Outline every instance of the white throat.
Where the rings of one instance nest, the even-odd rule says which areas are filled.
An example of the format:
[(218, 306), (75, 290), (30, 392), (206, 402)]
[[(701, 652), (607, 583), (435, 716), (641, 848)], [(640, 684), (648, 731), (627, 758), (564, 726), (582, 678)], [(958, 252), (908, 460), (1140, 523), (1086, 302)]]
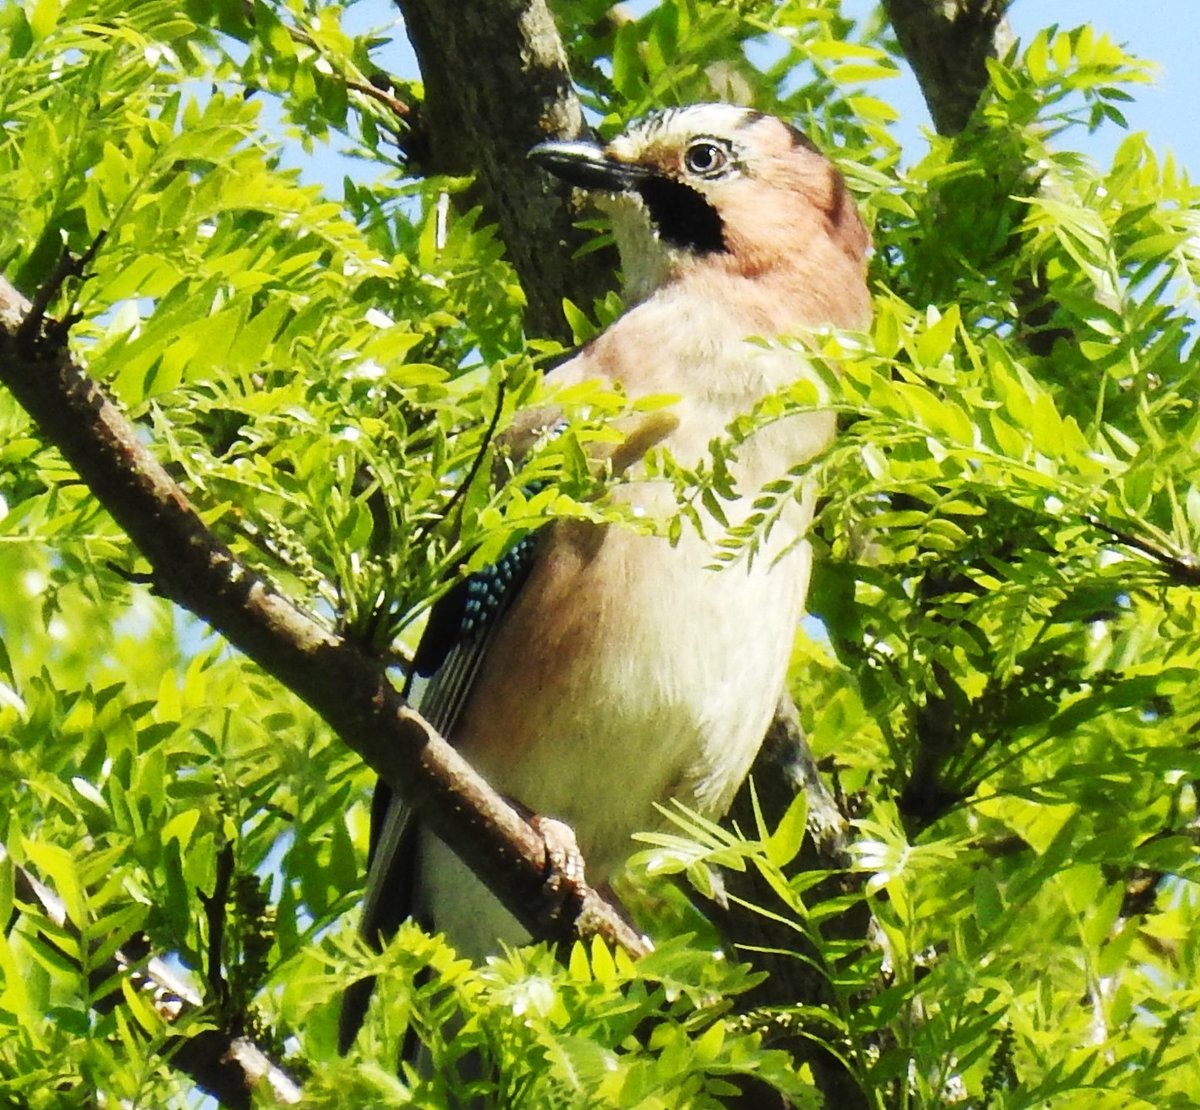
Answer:
[(622, 265), (625, 298), (629, 307), (644, 301), (667, 282), (679, 269), (687, 252), (663, 242), (653, 229), (644, 202), (637, 195), (619, 194), (604, 199), (600, 206), (609, 214)]

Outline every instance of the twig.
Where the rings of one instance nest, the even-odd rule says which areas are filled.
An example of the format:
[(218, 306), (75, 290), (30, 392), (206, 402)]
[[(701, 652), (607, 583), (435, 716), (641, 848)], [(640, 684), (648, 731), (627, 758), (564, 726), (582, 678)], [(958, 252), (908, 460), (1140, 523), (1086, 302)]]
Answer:
[(123, 580), (128, 584), (132, 585), (149, 587), (151, 591), (157, 594), (154, 575), (150, 573), (132, 571), (113, 560), (106, 560), (104, 564), (109, 571)]
[(1083, 513), (1082, 518), (1085, 523), (1103, 532), (1121, 544), (1137, 551), (1167, 568), (1177, 580), (1187, 585), (1200, 585), (1200, 560), (1192, 553), (1177, 554), (1164, 550), (1137, 536), (1109, 524), (1093, 513)]
[[(501, 416), (506, 390), (506, 383), (502, 378), (498, 384), (496, 404), (480, 445), (465, 476), (448, 499), (438, 515), (438, 519), (444, 520), (448, 518), (458, 502), (464, 498), (479, 471), (488, 448), (492, 441)], [(426, 521), (417, 531), (411, 544), (412, 548), (419, 548), (428, 538), (432, 525)], [(461, 517), (458, 524), (461, 528)]]
[[(338, 73), (346, 88), (368, 97), (385, 106), (400, 119), (406, 119), (412, 112), (411, 106), (395, 97), (390, 93), (368, 81), (363, 81)], [(298, 27), (285, 24), (285, 30), (293, 41), (308, 47), (327, 61), (330, 60), (313, 37)], [(242, 6), (246, 20), (251, 26), (255, 25), (254, 3), (248, 1)]]
[(212, 896), (200, 892), (199, 897), (204, 910), (208, 934), (206, 950), (207, 964), (205, 971), (209, 986), (223, 1011), (229, 1001), (230, 989), (223, 972), (225, 956), (225, 935), (231, 886), (235, 863), (233, 841), (226, 841), (217, 857)]
[(389, 109), (399, 118), (406, 119), (412, 112), (411, 106), (370, 82), (362, 82), (352, 78), (343, 78), (347, 88), (360, 93), (375, 100)]
[[(67, 280), (72, 277), (84, 277), (86, 268), (95, 257), (107, 237), (107, 232), (102, 229), (82, 255), (76, 256), (65, 248), (49, 277), (35, 292), (26, 315), (17, 330), (14, 338), (20, 348), (27, 349), (39, 335), (46, 318), (46, 311)], [(53, 339), (59, 341), (77, 317), (70, 312), (62, 322), (55, 325)]]

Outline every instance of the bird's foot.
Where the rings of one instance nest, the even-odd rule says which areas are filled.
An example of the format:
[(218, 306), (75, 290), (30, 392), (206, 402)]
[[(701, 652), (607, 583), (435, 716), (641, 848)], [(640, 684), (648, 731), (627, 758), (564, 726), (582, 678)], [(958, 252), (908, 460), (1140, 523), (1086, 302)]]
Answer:
[(530, 817), (530, 823), (543, 838), (546, 850), (546, 875), (543, 915), (548, 925), (561, 921), (567, 908), (572, 902), (578, 906), (586, 889), (584, 859), (571, 826), (558, 820), (535, 814)]

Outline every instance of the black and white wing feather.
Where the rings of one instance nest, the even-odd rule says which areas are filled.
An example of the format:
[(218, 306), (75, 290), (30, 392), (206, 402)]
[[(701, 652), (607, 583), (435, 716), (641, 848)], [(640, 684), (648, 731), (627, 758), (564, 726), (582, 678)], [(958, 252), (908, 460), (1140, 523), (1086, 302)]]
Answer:
[[(528, 575), (535, 553), (536, 537), (533, 533), (516, 542), (494, 565), (465, 577), (435, 604), (416, 653), (405, 693), (407, 697), (437, 731), (451, 740), (483, 659), (504, 616)], [(417, 832), (413, 809), (380, 780), (373, 795), (367, 881), (359, 931), (373, 945), (382, 946), (415, 910)], [(363, 1021), (374, 983), (370, 978), (355, 983), (344, 996), (339, 1031), (341, 1050), (346, 1052)]]

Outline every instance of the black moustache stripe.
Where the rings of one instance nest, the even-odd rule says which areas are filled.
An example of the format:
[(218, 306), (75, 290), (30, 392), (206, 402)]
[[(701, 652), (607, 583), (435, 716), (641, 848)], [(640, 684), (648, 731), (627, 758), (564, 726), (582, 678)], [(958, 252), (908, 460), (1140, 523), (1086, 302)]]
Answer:
[(716, 211), (698, 191), (679, 181), (655, 175), (639, 182), (636, 187), (646, 205), (651, 219), (662, 241), (671, 246), (703, 254), (727, 251), (722, 220)]

